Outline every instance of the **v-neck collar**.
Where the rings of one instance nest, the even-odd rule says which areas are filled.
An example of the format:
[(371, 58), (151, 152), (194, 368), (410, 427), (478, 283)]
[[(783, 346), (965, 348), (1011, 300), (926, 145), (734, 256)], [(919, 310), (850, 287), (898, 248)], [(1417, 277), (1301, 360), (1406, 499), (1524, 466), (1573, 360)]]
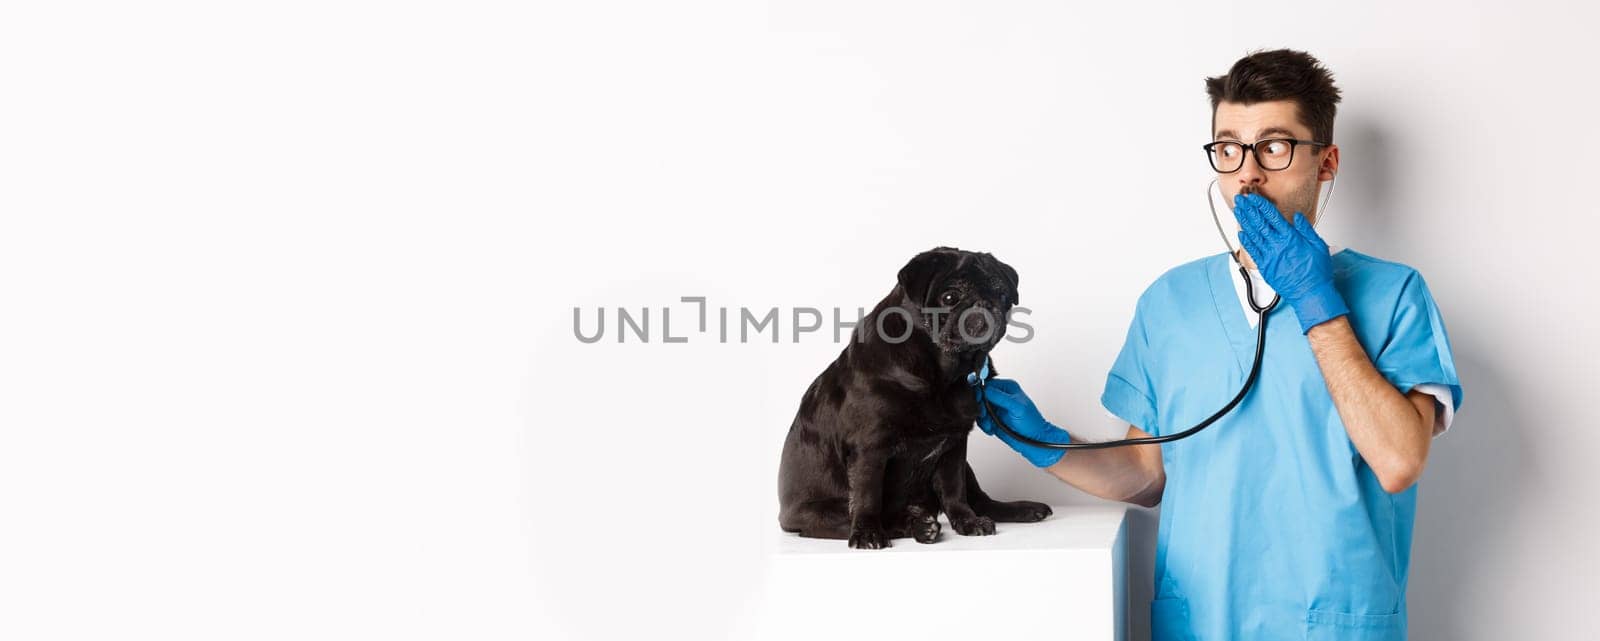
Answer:
[[(1219, 253), (1208, 260), (1206, 272), (1207, 281), (1212, 292), (1212, 299), (1216, 316), (1222, 327), (1238, 364), (1240, 376), (1245, 376), (1254, 360), (1256, 332), (1246, 319), (1234, 286), (1234, 277), (1229, 271), (1235, 268), (1232, 259), (1227, 253)], [(1269, 316), (1280, 310), (1275, 309)]]
[[(1230, 257), (1224, 255), (1226, 259), (1228, 276), (1247, 324), (1253, 330), (1255, 323), (1254, 311), (1249, 307), (1248, 290), (1244, 285), (1244, 281)], [(1248, 273), (1254, 287), (1258, 304), (1264, 305), (1270, 302), (1275, 292), (1256, 269), (1248, 269)], [(1336, 256), (1347, 248), (1341, 246), (1337, 244), (1330, 244), (1330, 256)]]
[[(1241, 376), (1247, 374), (1255, 355), (1256, 330), (1252, 311), (1248, 311), (1244, 288), (1237, 267), (1229, 253), (1218, 253), (1208, 261), (1206, 272), (1217, 317), (1222, 326), (1240, 366)], [(1257, 271), (1257, 302), (1263, 305), (1271, 301), (1273, 290), (1264, 284)], [(1269, 321), (1294, 322), (1282, 319), (1288, 304), (1282, 302), (1269, 313)], [(1330, 254), (1335, 255), (1345, 251), (1345, 247), (1334, 246), (1330, 248)], [(1268, 332), (1275, 331), (1270, 326)]]

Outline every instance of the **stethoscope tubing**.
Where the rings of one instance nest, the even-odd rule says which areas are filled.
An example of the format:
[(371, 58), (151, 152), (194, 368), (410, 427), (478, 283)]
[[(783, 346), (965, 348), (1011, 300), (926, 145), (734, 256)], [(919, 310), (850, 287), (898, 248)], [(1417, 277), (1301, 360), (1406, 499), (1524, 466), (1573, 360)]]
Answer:
[(1256, 381), (1263, 359), (1267, 328), (1268, 314), (1279, 304), (1280, 298), (1276, 293), (1271, 302), (1264, 307), (1256, 304), (1252, 279), (1241, 264), (1238, 269), (1244, 279), (1249, 306), (1258, 314), (1257, 336), (1253, 363), (1244, 383), (1236, 394), (1226, 405), (1196, 425), (1180, 432), (1157, 436), (1094, 442), (1059, 443), (1035, 439), (1018, 433), (1003, 421), (988, 400), (986, 394), (987, 378), (976, 378), (980, 403), (994, 425), (1020, 441), (1039, 447), (1067, 450), (1083, 450), (1166, 443), (1190, 437), (1209, 426), (1236, 407), (1246, 396)]
[[(1211, 188), (1220, 183), (1214, 178), (1207, 186), (1206, 198), (1219, 234), (1228, 248), (1244, 281), (1249, 305), (1258, 315), (1256, 346), (1252, 365), (1244, 383), (1234, 397), (1220, 409), (1199, 423), (1183, 431), (1159, 436), (1092, 442), (1060, 443), (1040, 440), (1020, 434), (1003, 422), (987, 399), (986, 390), (987, 379), (980, 375), (974, 378), (982, 408), (997, 427), (1018, 440), (1034, 446), (1066, 450), (1083, 450), (1166, 443), (1190, 437), (1209, 426), (1236, 407), (1250, 391), (1258, 377), (1264, 354), (1268, 315), (1280, 303), (1280, 296), (1275, 294), (1271, 302), (1264, 307), (1257, 304), (1254, 293), (1253, 281), (1239, 259), (1233, 244), (1222, 224), (1211, 196)], [(1337, 174), (1330, 178), (1329, 188), (1318, 209), (1318, 222), (1322, 219), (1333, 194)]]

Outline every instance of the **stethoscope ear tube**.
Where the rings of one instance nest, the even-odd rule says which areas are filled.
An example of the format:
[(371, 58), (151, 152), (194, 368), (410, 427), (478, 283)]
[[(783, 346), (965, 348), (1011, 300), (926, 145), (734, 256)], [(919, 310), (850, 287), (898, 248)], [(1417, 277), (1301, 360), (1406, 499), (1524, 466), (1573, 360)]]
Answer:
[(976, 377), (976, 382), (980, 401), (986, 414), (995, 425), (1020, 441), (1036, 446), (1062, 450), (1096, 449), (1136, 445), (1157, 444), (1179, 440), (1193, 435), (1210, 425), (1236, 407), (1251, 389), (1258, 376), (1263, 357), (1267, 329), (1268, 313), (1278, 305), (1280, 299), (1276, 294), (1270, 303), (1263, 307), (1255, 303), (1252, 280), (1241, 265), (1239, 270), (1244, 279), (1250, 306), (1258, 315), (1256, 348), (1253, 362), (1245, 382), (1235, 396), (1227, 404), (1207, 418), (1194, 426), (1181, 432), (1158, 436), (1098, 442), (1084, 442), (1062, 443), (1043, 441), (1022, 435), (1005, 424), (988, 400), (986, 394), (987, 378), (992, 378), (992, 373), (985, 371), (988, 377)]
[(1230, 254), (1237, 264), (1237, 253), (1239, 249), (1235, 243), (1235, 238), (1229, 236), (1222, 223), (1216, 207), (1216, 202), (1212, 197), (1213, 188), (1217, 188), (1220, 197), (1219, 178), (1214, 178), (1208, 184), (1206, 190), (1206, 201), (1213, 217), (1214, 223), (1219, 234)]
[[(1216, 206), (1217, 200), (1212, 197), (1212, 190), (1216, 189), (1219, 199), (1223, 196), (1220, 189), (1220, 178), (1213, 178), (1206, 186), (1206, 201), (1212, 215), (1215, 226), (1220, 236), (1236, 263), (1238, 262), (1237, 254), (1240, 249), (1235, 242), (1236, 238), (1230, 235), (1224, 227)], [(1334, 173), (1328, 181), (1329, 185), (1325, 196), (1321, 196), (1321, 204), (1317, 207), (1314, 226), (1320, 226), (1325, 218), (1336, 185), (1337, 173)]]

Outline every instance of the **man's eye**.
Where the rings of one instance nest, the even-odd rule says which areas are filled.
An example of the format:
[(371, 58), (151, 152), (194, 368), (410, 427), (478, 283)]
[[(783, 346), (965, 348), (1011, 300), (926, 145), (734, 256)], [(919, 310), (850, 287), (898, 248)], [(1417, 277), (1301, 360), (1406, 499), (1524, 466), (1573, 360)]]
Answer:
[(954, 291), (947, 291), (941, 295), (940, 300), (942, 305), (951, 306), (958, 302), (960, 297), (958, 293)]
[(1286, 153), (1288, 150), (1288, 144), (1282, 141), (1271, 141), (1266, 147), (1265, 152), (1272, 155), (1280, 155)]
[(1220, 155), (1230, 158), (1240, 153), (1240, 148), (1233, 145), (1223, 145), (1218, 148)]

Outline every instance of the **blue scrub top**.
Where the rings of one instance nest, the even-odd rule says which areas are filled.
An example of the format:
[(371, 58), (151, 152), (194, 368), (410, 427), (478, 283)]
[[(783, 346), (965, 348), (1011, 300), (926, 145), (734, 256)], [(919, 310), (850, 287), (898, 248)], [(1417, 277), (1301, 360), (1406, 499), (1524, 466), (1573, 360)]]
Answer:
[[(1191, 438), (1161, 445), (1166, 477), (1157, 542), (1152, 627), (1154, 641), (1281, 639), (1400, 640), (1406, 635), (1405, 593), (1418, 486), (1390, 495), (1350, 442), (1294, 311), (1284, 303), (1269, 315), (1264, 359), (1256, 385), (1234, 411)], [(1230, 400), (1246, 377), (1254, 357), (1255, 332), (1245, 317), (1228, 271), (1238, 269), (1225, 253), (1175, 267), (1155, 281), (1140, 297), (1125, 343), (1109, 375), (1101, 403), (1114, 414), (1155, 435), (1183, 430), (1201, 421)], [(1402, 392), (1428, 382), (1448, 387), (1458, 409), (1462, 394), (1444, 324), (1421, 275), (1410, 267), (1345, 249), (1332, 256), (1336, 286), (1347, 301), (1354, 333), (1380, 373)]]

